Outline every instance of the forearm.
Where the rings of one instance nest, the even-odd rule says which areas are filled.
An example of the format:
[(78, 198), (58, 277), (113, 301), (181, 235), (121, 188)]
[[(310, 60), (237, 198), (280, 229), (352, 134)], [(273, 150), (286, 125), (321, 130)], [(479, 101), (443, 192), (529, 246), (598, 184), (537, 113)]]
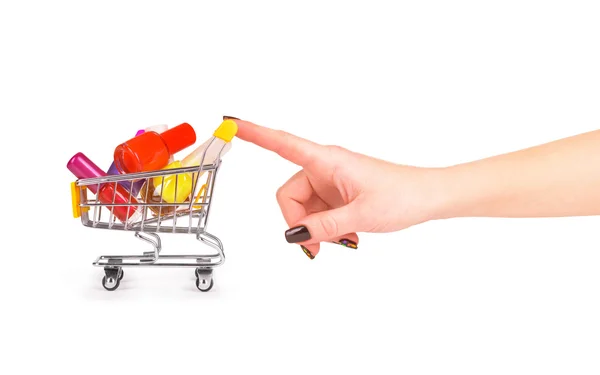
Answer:
[(440, 206), (437, 216), (441, 218), (462, 217), (539, 217), (600, 215), (600, 130), (598, 130), (523, 150), (446, 168), (440, 170)]

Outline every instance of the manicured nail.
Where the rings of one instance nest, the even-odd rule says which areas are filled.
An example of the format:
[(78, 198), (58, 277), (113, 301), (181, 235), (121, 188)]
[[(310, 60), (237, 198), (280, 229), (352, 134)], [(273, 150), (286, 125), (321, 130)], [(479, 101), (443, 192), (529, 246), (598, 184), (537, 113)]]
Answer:
[(305, 226), (300, 226), (289, 229), (285, 232), (285, 236), (288, 243), (296, 243), (305, 241), (311, 239), (311, 236), (308, 230)]
[(355, 242), (348, 239), (342, 239), (338, 242), (333, 241), (335, 242), (334, 243), (350, 248), (355, 249), (357, 249), (357, 245)]
[(227, 119), (237, 120), (241, 120), (238, 118), (230, 116), (225, 116), (224, 114), (223, 119), (224, 120), (229, 120)]
[(301, 245), (300, 245), (303, 251), (311, 260), (314, 259), (314, 255), (305, 247)]

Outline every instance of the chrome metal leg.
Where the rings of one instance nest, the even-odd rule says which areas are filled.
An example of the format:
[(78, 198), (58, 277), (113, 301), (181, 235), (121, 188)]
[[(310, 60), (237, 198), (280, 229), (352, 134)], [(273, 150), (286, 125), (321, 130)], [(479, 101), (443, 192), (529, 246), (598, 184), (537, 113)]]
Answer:
[(138, 238), (153, 245), (153, 252), (143, 252), (144, 256), (148, 257), (147, 259), (143, 259), (140, 261), (149, 262), (155, 262), (158, 260), (160, 252), (162, 248), (160, 237), (154, 233), (144, 233), (136, 232), (135, 235)]

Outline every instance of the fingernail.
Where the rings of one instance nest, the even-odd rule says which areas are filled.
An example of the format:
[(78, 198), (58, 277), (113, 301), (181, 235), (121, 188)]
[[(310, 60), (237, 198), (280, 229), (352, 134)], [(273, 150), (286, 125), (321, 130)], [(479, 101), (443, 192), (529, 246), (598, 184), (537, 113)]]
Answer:
[(314, 255), (305, 247), (301, 245), (300, 245), (303, 251), (311, 260), (314, 259)]
[(288, 243), (296, 243), (305, 241), (311, 239), (311, 236), (308, 230), (305, 226), (300, 226), (289, 229), (285, 232), (285, 236)]
[(238, 118), (230, 116), (225, 116), (224, 114), (223, 119), (224, 120), (229, 120), (227, 119), (237, 120), (241, 120)]
[(350, 248), (355, 249), (357, 249), (357, 245), (355, 242), (348, 239), (342, 239), (338, 242), (333, 241), (335, 242), (334, 243)]

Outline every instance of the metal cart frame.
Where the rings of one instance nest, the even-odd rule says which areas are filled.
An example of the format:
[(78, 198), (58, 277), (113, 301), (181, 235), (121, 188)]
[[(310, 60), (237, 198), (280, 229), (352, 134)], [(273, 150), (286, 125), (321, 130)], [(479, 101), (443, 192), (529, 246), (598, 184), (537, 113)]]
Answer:
[[(82, 225), (91, 228), (134, 232), (137, 238), (152, 245), (153, 250), (137, 255), (101, 255), (93, 262), (93, 266), (104, 268), (105, 275), (102, 280), (102, 285), (106, 290), (113, 291), (117, 289), (124, 274), (123, 267), (195, 267), (196, 287), (201, 291), (207, 292), (214, 286), (213, 269), (223, 264), (225, 260), (223, 245), (220, 239), (206, 231), (210, 211), (214, 194), (214, 185), (221, 161), (222, 147), (214, 164), (203, 165), (207, 150), (202, 154), (202, 160), (199, 166), (154, 171), (130, 174), (113, 175), (95, 178), (79, 179), (71, 183), (74, 217), (81, 217)], [(134, 183), (143, 180), (146, 197), (149, 193), (150, 180), (160, 177), (162, 185), (167, 177), (175, 180), (175, 192), (180, 179), (192, 175), (192, 191), (184, 203), (167, 203), (160, 195), (160, 202), (148, 202), (136, 197), (129, 191), (128, 203), (115, 203), (116, 199), (117, 184), (125, 182)], [(216, 253), (201, 255), (166, 255), (161, 253), (162, 249), (161, 240), (158, 233), (186, 234), (194, 234), (199, 242), (215, 250)], [(113, 197), (112, 202), (100, 201), (99, 194), (92, 193), (93, 197), (88, 197), (89, 186), (95, 186), (98, 192), (107, 184), (112, 184)], [(129, 218), (129, 210), (135, 210), (135, 220), (119, 222), (113, 211), (116, 207), (128, 207), (127, 212)], [(158, 214), (151, 212), (150, 208), (158, 209)]]

